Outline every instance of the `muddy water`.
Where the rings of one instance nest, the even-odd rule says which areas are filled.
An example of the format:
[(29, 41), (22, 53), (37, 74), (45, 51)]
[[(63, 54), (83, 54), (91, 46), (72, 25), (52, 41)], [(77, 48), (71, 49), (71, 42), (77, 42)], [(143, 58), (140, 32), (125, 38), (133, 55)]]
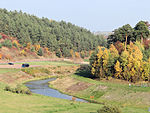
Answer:
[[(64, 99), (72, 100), (72, 96), (67, 95), (62, 93), (57, 90), (53, 89), (48, 86), (48, 82), (51, 81), (55, 80), (57, 78), (48, 78), (50, 79), (40, 80), (27, 82), (25, 85), (29, 88), (32, 93), (41, 94), (42, 95), (54, 97)], [(86, 102), (88, 102), (82, 99), (76, 98), (76, 101)]]

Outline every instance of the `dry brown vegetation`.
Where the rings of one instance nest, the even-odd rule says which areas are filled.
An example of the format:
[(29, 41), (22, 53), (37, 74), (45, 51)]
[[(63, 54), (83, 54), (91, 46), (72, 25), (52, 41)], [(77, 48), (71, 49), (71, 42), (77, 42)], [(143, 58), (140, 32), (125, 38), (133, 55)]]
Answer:
[[(91, 86), (93, 85), (90, 83), (85, 82), (81, 82), (73, 78), (69, 77), (62, 77), (64, 78), (59, 78), (54, 81), (50, 82), (51, 84), (55, 86), (55, 88), (57, 88), (61, 90), (68, 93), (72, 93), (72, 94), (86, 89)], [(61, 89), (60, 88), (61, 86)]]

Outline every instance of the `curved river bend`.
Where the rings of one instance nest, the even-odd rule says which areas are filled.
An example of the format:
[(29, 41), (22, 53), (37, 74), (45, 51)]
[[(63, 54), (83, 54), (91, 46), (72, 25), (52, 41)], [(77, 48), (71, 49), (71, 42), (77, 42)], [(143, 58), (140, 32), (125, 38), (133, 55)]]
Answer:
[[(62, 93), (57, 90), (53, 89), (48, 86), (50, 84), (47, 82), (52, 81), (57, 79), (55, 78), (48, 78), (50, 79), (41, 80), (31, 81), (24, 84), (29, 88), (32, 93), (41, 94), (42, 95), (54, 97), (64, 99), (72, 100), (72, 96), (67, 95)], [(82, 99), (76, 98), (76, 101), (87, 102), (87, 101)]]

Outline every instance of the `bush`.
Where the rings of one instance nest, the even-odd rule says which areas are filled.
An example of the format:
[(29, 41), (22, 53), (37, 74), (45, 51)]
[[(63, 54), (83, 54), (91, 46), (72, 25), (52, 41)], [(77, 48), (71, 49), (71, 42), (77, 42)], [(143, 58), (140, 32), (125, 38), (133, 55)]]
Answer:
[(4, 90), (9, 91), (13, 93), (22, 94), (26, 94), (31, 95), (32, 94), (30, 90), (24, 86), (19, 84), (19, 85), (16, 86), (16, 88), (13, 88), (9, 86), (6, 86)]
[(71, 57), (71, 54), (69, 49), (65, 48), (63, 48), (62, 55), (64, 57)]
[(12, 43), (14, 44), (12, 45), (18, 49), (18, 45), (16, 43)]
[(85, 57), (85, 52), (83, 50), (80, 54), (81, 58), (84, 59)]
[(11, 40), (6, 39), (2, 44), (4, 46), (10, 48), (12, 48), (12, 44)]
[(39, 56), (43, 56), (43, 52), (42, 48), (40, 48), (37, 53)]
[(11, 91), (11, 87), (10, 86), (6, 86), (4, 90), (9, 91)]
[(57, 50), (56, 52), (56, 56), (60, 58), (61, 56), (62, 58), (62, 54), (60, 50)]
[(2, 44), (0, 42), (0, 48), (2, 48)]
[(2, 35), (0, 35), (0, 39), (2, 39)]
[(76, 71), (76, 74), (82, 76), (90, 78), (94, 77), (93, 76), (91, 73), (91, 69), (90, 65), (83, 64), (81, 65), (80, 66)]
[[(48, 74), (49, 76), (50, 72), (48, 69), (44, 68), (40, 68), (36, 67), (37, 68), (34, 67), (32, 68), (25, 68), (21, 69), (22, 71), (33, 76), (34, 77), (38, 77), (39, 75), (39, 73), (46, 74)], [(41, 76), (41, 75), (40, 74), (40, 76)]]
[(105, 106), (98, 110), (97, 109), (97, 113), (122, 113), (120, 109), (118, 107), (114, 106), (107, 105), (107, 107), (105, 104)]
[(35, 52), (35, 47), (32, 47), (31, 50), (31, 52)]

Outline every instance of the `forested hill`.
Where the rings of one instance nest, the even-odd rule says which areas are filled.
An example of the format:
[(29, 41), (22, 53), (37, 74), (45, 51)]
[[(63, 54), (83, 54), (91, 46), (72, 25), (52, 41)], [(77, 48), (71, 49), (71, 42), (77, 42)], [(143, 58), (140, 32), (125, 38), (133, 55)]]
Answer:
[(20, 12), (14, 11), (8, 11), (5, 9), (0, 9), (0, 32), (8, 35), (13, 37), (17, 37), (17, 38), (22, 45), (25, 46), (29, 43), (34, 44), (40, 44), (42, 48), (43, 47), (48, 47), (50, 51), (61, 51), (64, 56), (67, 55), (68, 51), (72, 50), (80, 52), (83, 51), (87, 51), (95, 49), (98, 45), (102, 45), (104, 46), (106, 44), (102, 36), (97, 36), (93, 34), (88, 30), (81, 27), (79, 27), (70, 23), (66, 23), (65, 21), (57, 22), (53, 20), (51, 20), (47, 18), (39, 18), (33, 15), (28, 14), (24, 13), (21, 10)]

